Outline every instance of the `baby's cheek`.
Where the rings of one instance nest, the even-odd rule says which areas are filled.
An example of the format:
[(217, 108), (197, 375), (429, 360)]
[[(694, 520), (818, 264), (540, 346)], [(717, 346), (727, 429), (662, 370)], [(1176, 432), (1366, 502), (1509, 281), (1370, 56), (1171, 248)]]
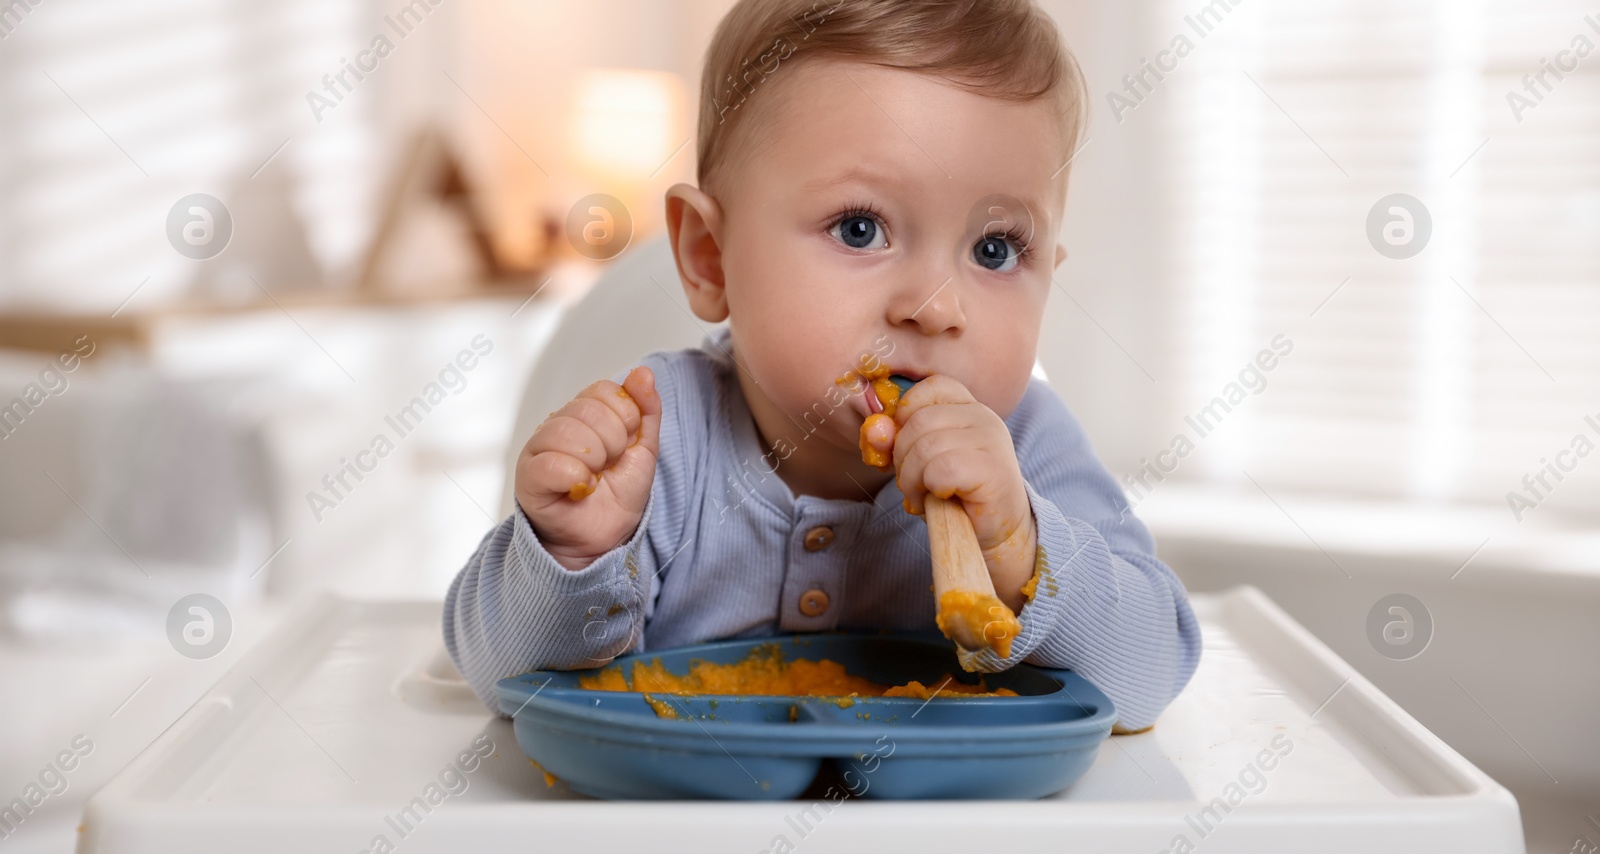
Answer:
[[(1015, 409), (1025, 394), (1030, 381), (1034, 358), (1029, 354), (1024, 358), (1014, 358), (1010, 365), (986, 368), (980, 376), (981, 388), (971, 389), (975, 397), (1003, 420)], [(991, 366), (1006, 365), (997, 359)]]
[(818, 371), (819, 365), (800, 358), (786, 358), (780, 353), (765, 376), (757, 377), (767, 388), (770, 398), (792, 419), (808, 433), (832, 419), (847, 403), (833, 388), (832, 378), (824, 376)]

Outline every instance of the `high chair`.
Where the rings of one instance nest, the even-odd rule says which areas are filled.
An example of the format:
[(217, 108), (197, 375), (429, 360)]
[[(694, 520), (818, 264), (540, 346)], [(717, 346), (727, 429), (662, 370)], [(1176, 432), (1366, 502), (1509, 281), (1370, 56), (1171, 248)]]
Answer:
[[(88, 802), (79, 854), (158, 852), (403, 849), (409, 854), (535, 846), (544, 851), (588, 847), (707, 852), (786, 851), (816, 832), (815, 850), (847, 852), (975, 850), (1185, 851), (1194, 849), (1239, 852), (1522, 854), (1525, 850), (1518, 804), (1509, 791), (1448, 746), (1253, 586), (1190, 596), (1205, 644), (1194, 678), (1147, 733), (1107, 737), (1086, 774), (1065, 790), (1037, 801), (848, 802), (821, 816), (814, 801), (601, 802), (584, 799), (529, 764), (508, 721), (482, 707), (442, 650), (439, 601), (383, 602), (324, 596), (284, 622)], [(593, 379), (613, 376), (650, 350), (697, 346), (711, 327), (688, 314), (665, 241), (657, 240), (620, 259), (562, 324), (534, 368), (506, 451), (507, 470), (536, 424)], [(501, 512), (513, 507), (508, 483)]]

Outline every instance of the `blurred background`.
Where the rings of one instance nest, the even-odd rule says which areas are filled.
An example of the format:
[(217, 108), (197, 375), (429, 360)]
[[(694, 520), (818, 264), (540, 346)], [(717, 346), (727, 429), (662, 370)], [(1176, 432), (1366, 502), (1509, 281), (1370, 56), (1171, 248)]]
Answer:
[[(6, 842), (13, 850), (66, 851), (84, 798), (181, 713), (287, 607), (319, 592), (436, 600), (498, 514), (514, 417), (531, 369), (567, 314), (615, 259), (662, 236), (662, 191), (693, 176), (699, 64), (726, 0), (340, 0), (19, 1), (0, 4), (0, 712), (0, 799), (18, 793), (56, 750), (86, 732), (98, 746), (79, 774)], [(1599, 629), (1600, 335), (1600, 6), (1590, 0), (1042, 2), (1083, 64), (1093, 99), (1087, 137), (1074, 157), (1061, 265), (1038, 358), (1192, 592), (1255, 583), (1428, 727), (1519, 795), (1531, 851), (1600, 843)], [(232, 623), (219, 655), (190, 661), (169, 638), (168, 611), (195, 592), (224, 603)], [(1394, 593), (1413, 595), (1433, 628), (1421, 654), (1399, 659), (1367, 633), (1369, 612)]]

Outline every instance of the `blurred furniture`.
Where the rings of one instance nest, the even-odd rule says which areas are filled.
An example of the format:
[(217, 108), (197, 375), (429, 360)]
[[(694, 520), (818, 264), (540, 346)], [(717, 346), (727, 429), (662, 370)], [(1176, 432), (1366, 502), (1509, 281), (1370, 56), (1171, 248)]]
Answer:
[[(0, 629), (38, 640), (77, 642), (126, 634), (160, 622), (171, 603), (187, 593), (206, 592), (238, 602), (255, 597), (267, 577), (262, 562), (282, 541), (266, 446), (259, 422), (236, 405), (238, 382), (176, 377), (129, 360), (117, 360), (96, 347), (74, 371), (51, 383), (54, 392), (31, 407), (6, 411), (0, 480), (10, 486), (0, 504)], [(0, 387), (17, 388), (37, 380), (42, 359), (9, 353), (0, 355)]]
[(154, 309), (122, 311), (110, 317), (101, 312), (60, 312), (29, 310), (0, 311), (0, 348), (56, 354), (73, 349), (72, 343), (87, 333), (95, 342), (115, 347), (124, 346), (138, 352), (146, 351), (165, 325), (241, 314), (309, 309), (361, 309), (400, 307), (523, 295), (541, 299), (557, 296), (557, 289), (539, 290), (549, 277), (525, 279), (497, 287), (474, 282), (442, 287), (434, 291), (393, 292), (352, 290), (263, 292), (259, 299), (236, 305), (197, 300), (177, 300)]
[[(490, 223), (482, 211), (483, 197), (475, 192), (462, 159), (452, 148), (446, 135), (431, 124), (418, 131), (394, 175), (375, 232), (357, 277), (356, 288), (359, 293), (376, 295), (393, 291), (385, 274), (385, 258), (396, 250), (405, 218), (421, 206), (433, 202), (443, 203), (462, 222), (485, 287), (504, 286), (533, 280), (539, 273), (539, 266), (518, 266), (506, 260), (496, 246)], [(535, 241), (538, 265), (545, 263), (557, 246), (560, 225), (545, 214)]]
[[(175, 318), (193, 319), (216, 315), (309, 308), (363, 308), (520, 295), (555, 297), (562, 288), (547, 289), (561, 245), (560, 225), (547, 215), (540, 217), (532, 263), (519, 264), (506, 260), (496, 248), (491, 227), (461, 159), (440, 130), (428, 125), (418, 131), (391, 178), (376, 230), (350, 287), (326, 288), (311, 282), (253, 281), (240, 296), (224, 297), (214, 291), (216, 270), (203, 264), (196, 268), (195, 290), (189, 296), (146, 308), (122, 306), (112, 313), (78, 311), (0, 310), (0, 348), (57, 353), (72, 349), (72, 343), (85, 334), (100, 344), (146, 350), (162, 324)], [(406, 272), (405, 245), (407, 219), (438, 208), (457, 220), (473, 269), (447, 277), (395, 285), (395, 277)], [(271, 255), (279, 247), (241, 244), (238, 239), (218, 259), (242, 252)]]

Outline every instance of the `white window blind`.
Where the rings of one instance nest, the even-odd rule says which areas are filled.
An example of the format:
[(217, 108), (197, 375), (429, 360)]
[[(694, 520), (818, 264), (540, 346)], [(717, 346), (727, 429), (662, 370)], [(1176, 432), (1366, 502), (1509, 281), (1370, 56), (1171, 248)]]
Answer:
[[(1286, 335), (1294, 350), (1264, 375), (1268, 386), (1225, 413), (1181, 475), (1262, 487), (1505, 505), (1516, 491), (1549, 515), (1600, 507), (1600, 450), (1585, 459), (1569, 452), (1580, 434), (1600, 449), (1600, 429), (1583, 420), (1600, 410), (1600, 48), (1600, 7), (1577, 0), (1467, 2), (1382, 0), (1330, 3), (1161, 0), (1146, 40), (1164, 50), (1181, 34), (1194, 48), (1155, 84), (1168, 102), (1156, 114), (1174, 177), (1167, 194), (1186, 228), (1180, 276), (1183, 368), (1177, 408), (1200, 413), (1276, 335)], [(1366, 217), (1379, 199), (1397, 192), (1415, 196), (1431, 213), (1432, 233), (1423, 251), (1407, 260), (1385, 257), (1369, 242)], [(1548, 488), (1526, 489), (1523, 475), (1543, 472)], [(1518, 121), (1506, 93), (1528, 97)]]
[(322, 265), (337, 267), (354, 259), (367, 236), (376, 175), (372, 150), (379, 137), (374, 106), (378, 85), (369, 86), (317, 124), (306, 104), (306, 92), (322, 89), (321, 77), (366, 46), (379, 22), (367, 4), (307, 0), (254, 4), (177, 0), (123, 4), (106, 0), (33, 0), (0, 6), (0, 304), (112, 311), (139, 288), (139, 308), (185, 293), (202, 268), (170, 247), (164, 228), (168, 210), (191, 192), (215, 195), (234, 210), (233, 258), (282, 236), (286, 222), (297, 223)]

